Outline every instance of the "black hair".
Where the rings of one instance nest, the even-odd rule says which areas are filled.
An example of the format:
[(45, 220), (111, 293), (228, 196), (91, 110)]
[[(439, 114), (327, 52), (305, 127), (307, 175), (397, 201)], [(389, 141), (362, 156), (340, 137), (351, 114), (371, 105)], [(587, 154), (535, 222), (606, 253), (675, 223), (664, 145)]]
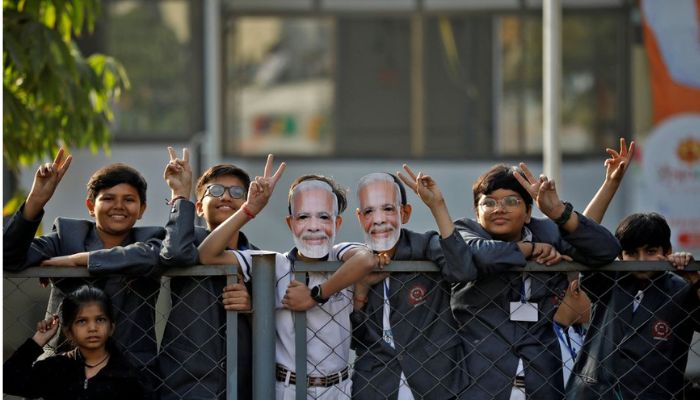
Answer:
[(97, 170), (90, 178), (87, 184), (87, 198), (93, 202), (102, 190), (111, 188), (120, 184), (126, 183), (132, 186), (137, 190), (141, 203), (146, 203), (146, 198), (147, 184), (145, 178), (136, 169), (126, 164), (118, 163), (108, 165)]
[(97, 303), (103, 312), (112, 324), (114, 323), (114, 313), (111, 300), (101, 289), (87, 285), (83, 285), (66, 296), (62, 302), (60, 316), (62, 326), (66, 329), (70, 329), (81, 309), (86, 305), (92, 303)]
[(662, 247), (665, 254), (671, 251), (671, 229), (663, 216), (654, 212), (650, 213), (634, 213), (624, 218), (619, 224), (615, 232), (615, 236), (619, 241), (621, 245), (621, 256), (623, 252), (631, 253), (640, 248)]
[(401, 203), (402, 206), (407, 204), (406, 193), (405, 187), (401, 180), (395, 175), (387, 172), (386, 174), (392, 177), (392, 178), (397, 185), (398, 185), (400, 193)]
[(527, 189), (523, 187), (515, 177), (515, 172), (524, 177), (523, 171), (514, 167), (509, 167), (504, 164), (497, 164), (479, 177), (474, 183), (472, 187), (473, 195), (473, 201), (474, 209), (477, 210), (481, 195), (488, 195), (497, 190), (501, 189), (505, 189), (514, 191), (520, 195), (524, 201), (528, 210), (532, 207), (533, 200)]
[(232, 176), (240, 179), (244, 186), (246, 194), (252, 181), (248, 173), (243, 169), (232, 164), (218, 164), (207, 169), (198, 180), (195, 190), (197, 200), (201, 200), (202, 196), (203, 196), (206, 184), (218, 177), (223, 176)]
[(305, 181), (317, 180), (328, 184), (331, 188), (337, 200), (338, 214), (339, 215), (347, 208), (347, 190), (343, 188), (336, 182), (332, 178), (316, 174), (306, 174), (308, 175), (303, 175), (294, 180), (290, 187), (288, 194), (288, 212), (290, 216), (292, 213), (291, 202), (294, 190), (299, 184)]

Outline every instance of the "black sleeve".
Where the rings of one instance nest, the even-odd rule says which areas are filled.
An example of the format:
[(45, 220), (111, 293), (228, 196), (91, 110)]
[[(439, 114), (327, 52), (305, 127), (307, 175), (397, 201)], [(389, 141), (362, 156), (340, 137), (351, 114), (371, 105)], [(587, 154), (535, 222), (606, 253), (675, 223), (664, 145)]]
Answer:
[(20, 271), (32, 266), (38, 265), (41, 261), (55, 256), (60, 255), (60, 242), (58, 236), (55, 232), (39, 237), (35, 238), (36, 233), (41, 223), (41, 219), (43, 216), (43, 211), (36, 220), (27, 220), (21, 215), (24, 208), (24, 203), (17, 212), (13, 215), (5, 226), (3, 238), (3, 269), (7, 271)]
[(183, 267), (197, 265), (199, 261), (198, 255), (194, 221), (195, 215), (195, 205), (189, 200), (180, 199), (175, 202), (171, 209), (168, 221), (165, 226), (166, 234), (160, 254), (160, 263), (164, 268), (177, 267)]
[(45, 394), (42, 389), (47, 386), (48, 381), (45, 375), (46, 369), (43, 367), (44, 361), (34, 362), (43, 352), (42, 348), (30, 338), (14, 352), (10, 358), (4, 362), (3, 369), (4, 393), (6, 394), (34, 398), (41, 397)]

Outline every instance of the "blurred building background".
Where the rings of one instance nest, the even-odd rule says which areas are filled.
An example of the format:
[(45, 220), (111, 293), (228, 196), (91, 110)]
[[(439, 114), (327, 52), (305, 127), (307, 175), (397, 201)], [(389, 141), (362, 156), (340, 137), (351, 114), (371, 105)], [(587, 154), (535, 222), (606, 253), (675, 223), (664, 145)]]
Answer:
[[(246, 229), (255, 241), (266, 248), (285, 250), (293, 244), (283, 223), (286, 185), (301, 173), (316, 172), (333, 176), (351, 190), (358, 178), (369, 171), (397, 171), (403, 162), (435, 176), (446, 192), (453, 217), (471, 216), (471, 182), (494, 162), (528, 161), (537, 172), (541, 171), (542, 143), (542, 14), (540, 1), (497, 0), (207, 0), (106, 0), (94, 35), (80, 40), (84, 53), (100, 51), (114, 56), (125, 65), (133, 87), (117, 104), (111, 153), (107, 156), (78, 150), (76, 161), (46, 211), (46, 223), (59, 215), (84, 217), (83, 186), (92, 171), (108, 162), (128, 162), (144, 172), (149, 182), (149, 206), (143, 224), (163, 224), (168, 215), (163, 199), (169, 195), (161, 174), (167, 158), (166, 145), (190, 147), (195, 154), (195, 174), (217, 162), (233, 162), (259, 175), (266, 154), (271, 152), (290, 166), (270, 207)], [(620, 136), (642, 139), (651, 127), (651, 105), (647, 61), (641, 37), (640, 11), (636, 1), (610, 0), (563, 0), (562, 41), (563, 61), (561, 143), (564, 161), (560, 185), (562, 196), (582, 211), (604, 177), (605, 147), (616, 147)], [(636, 206), (627, 181), (604, 222), (610, 228)], [(418, 231), (434, 228), (430, 214), (418, 204), (411, 226)], [(340, 240), (360, 239), (360, 229), (348, 212)], [(28, 168), (19, 185), (31, 187), (32, 168)]]

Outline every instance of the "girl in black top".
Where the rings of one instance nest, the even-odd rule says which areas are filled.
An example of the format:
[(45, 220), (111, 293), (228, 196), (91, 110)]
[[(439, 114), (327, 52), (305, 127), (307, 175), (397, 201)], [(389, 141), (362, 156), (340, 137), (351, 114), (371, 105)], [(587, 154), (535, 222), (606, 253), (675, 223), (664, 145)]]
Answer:
[(69, 400), (82, 399), (139, 399), (146, 398), (143, 387), (135, 370), (111, 341), (110, 337), (114, 329), (114, 317), (110, 299), (99, 289), (88, 286), (82, 286), (63, 300), (61, 307), (61, 322), (65, 334), (76, 346), (74, 350), (34, 362), (43, 352), (42, 347), (57, 333), (59, 325), (58, 315), (37, 323), (37, 330), (33, 337), (28, 340), (4, 363), (4, 393), (32, 398), (42, 397), (46, 400), (63, 399)]

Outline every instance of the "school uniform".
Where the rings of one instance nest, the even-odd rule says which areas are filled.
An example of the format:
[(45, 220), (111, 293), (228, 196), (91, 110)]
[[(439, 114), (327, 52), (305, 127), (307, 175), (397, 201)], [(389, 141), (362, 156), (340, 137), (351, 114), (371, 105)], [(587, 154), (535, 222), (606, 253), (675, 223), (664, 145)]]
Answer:
[[(222, 293), (227, 280), (225, 276), (205, 277), (170, 277), (171, 302), (172, 306), (165, 329), (159, 359), (159, 370), (163, 384), (160, 391), (161, 399), (226, 399), (226, 313), (222, 301)], [(166, 227), (167, 233), (161, 253), (161, 266), (164, 270), (200, 264), (197, 247), (210, 232), (206, 229), (194, 226), (195, 208), (192, 202), (178, 199), (172, 207)], [(238, 400), (252, 399), (252, 350), (251, 323), (249, 315), (238, 312), (237, 347)], [(237, 250), (255, 249), (243, 233), (239, 232)]]
[[(162, 227), (133, 227), (121, 246), (105, 249), (98, 235), (94, 221), (59, 217), (55, 221), (51, 232), (38, 238), (34, 236), (41, 222), (43, 211), (36, 220), (31, 221), (22, 217), (23, 206), (14, 214), (5, 227), (4, 236), (3, 268), (8, 271), (20, 271), (31, 266), (37, 266), (45, 259), (85, 252), (89, 252), (87, 269), (93, 277), (53, 279), (47, 314), (56, 314), (64, 296), (86, 283), (101, 289), (111, 298), (115, 313), (115, 331), (112, 337), (125, 352), (133, 364), (150, 379), (154, 379), (157, 350), (155, 331), (155, 306), (160, 286), (159, 277), (151, 276), (155, 271), (165, 231)], [(118, 273), (121, 276), (104, 276)]]
[[(348, 368), (351, 334), (349, 315), (352, 310), (352, 293), (347, 287), (330, 297), (326, 303), (314, 307), (306, 312), (307, 331), (307, 352), (308, 398), (333, 400), (351, 397), (351, 382)], [(283, 308), (282, 301), (290, 282), (294, 279), (294, 264), (297, 259), (297, 250), (295, 248), (284, 254), (276, 253), (275, 264), (276, 283), (275, 288), (275, 313), (276, 339), (275, 343), (276, 373), (276, 400), (293, 400), (295, 396), (296, 363), (294, 318), (292, 311)], [(250, 282), (253, 250), (247, 251), (233, 251), (241, 265), (245, 281)], [(334, 245), (328, 257), (328, 261), (339, 261), (347, 251), (362, 245), (349, 243), (343, 243)], [(305, 284), (311, 288), (326, 281), (333, 273), (317, 273), (309, 272)]]
[[(529, 399), (562, 399), (564, 395), (561, 351), (551, 323), (560, 297), (567, 286), (566, 273), (517, 273), (507, 272), (510, 267), (523, 267), (527, 261), (515, 242), (493, 240), (478, 222), (464, 218), (454, 223), (472, 252), (477, 272), (473, 282), (458, 283), (453, 288), (452, 309), (461, 326), (463, 335), (474, 350), (468, 356), (468, 369), (475, 381), (469, 388), (467, 397), (475, 399), (494, 399), (505, 400), (524, 392)], [(523, 235), (532, 241), (552, 244), (561, 254), (570, 255), (575, 261), (591, 266), (606, 264), (613, 261), (619, 252), (619, 243), (612, 234), (603, 227), (579, 214), (579, 225), (575, 232), (569, 233), (559, 229), (551, 220), (534, 218), (524, 227)]]
[(565, 386), (573, 370), (574, 364), (578, 354), (580, 354), (585, 334), (584, 328), (580, 325), (573, 325), (566, 327), (561, 325), (556, 322), (553, 322), (553, 328), (559, 342), (562, 357), (563, 373), (563, 381)]
[[(457, 230), (448, 238), (442, 240), (437, 232), (417, 233), (403, 228), (392, 261), (426, 260), (434, 262), (440, 269), (441, 273), (392, 273), (388, 279), (373, 286), (368, 294), (367, 302), (363, 309), (352, 313), (353, 331), (353, 347), (357, 354), (353, 377), (353, 399), (401, 399), (406, 397), (418, 399), (443, 399), (458, 398), (470, 383), (466, 367), (466, 344), (460, 336), (458, 325), (450, 310), (450, 283), (467, 280), (473, 265), (468, 249)], [(449, 263), (444, 256), (445, 251), (455, 255)], [(385, 305), (388, 299), (389, 314)], [(400, 380), (404, 381), (402, 389)]]
[(698, 284), (692, 286), (686, 280), (672, 272), (664, 272), (654, 277), (651, 282), (637, 279), (632, 274), (614, 273), (591, 273), (584, 277), (582, 287), (590, 294), (594, 307), (592, 322), (579, 358), (567, 387), (567, 399), (678, 399), (682, 398), (685, 369), (694, 331), (700, 331), (700, 303), (697, 296)]
[(94, 376), (87, 379), (85, 373), (85, 362), (77, 349), (38, 361), (35, 360), (43, 353), (43, 349), (30, 338), (3, 364), (3, 389), (5, 394), (34, 398), (40, 397), (46, 400), (116, 400), (149, 398), (145, 393), (137, 372), (120, 353), (115, 347), (108, 345), (110, 357), (105, 366)]

